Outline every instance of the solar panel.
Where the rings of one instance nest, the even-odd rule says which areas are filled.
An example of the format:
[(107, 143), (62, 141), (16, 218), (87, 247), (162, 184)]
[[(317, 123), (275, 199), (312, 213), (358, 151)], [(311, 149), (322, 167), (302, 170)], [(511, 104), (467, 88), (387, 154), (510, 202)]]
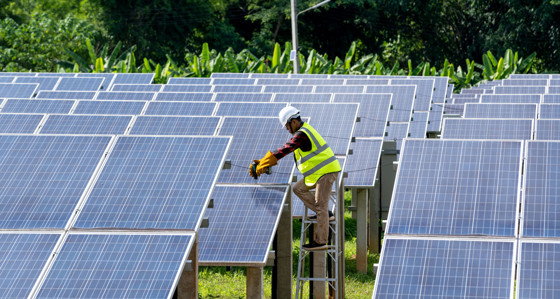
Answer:
[(414, 101), (413, 109), (420, 111), (429, 111), (431, 104), (435, 81), (434, 79), (391, 79), (391, 85), (416, 85), (416, 97)]
[(327, 76), (331, 79), (367, 79), (370, 77), (367, 75), (358, 75), (340, 74), (331, 74)]
[(111, 91), (117, 91), (138, 92), (157, 92), (162, 91), (160, 90), (168, 85), (156, 84), (117, 84), (112, 86)]
[(353, 150), (353, 154), (348, 156), (346, 160), (345, 170), (348, 174), (348, 177), (344, 179), (344, 186), (361, 187), (370, 187), (374, 185), (378, 167), (383, 141), (381, 138), (377, 139), (372, 139), (356, 138), (355, 142), (350, 146)]
[(72, 114), (85, 114), (114, 115), (137, 115), (141, 113), (147, 103), (143, 101), (79, 101)]
[(389, 85), (390, 83), (390, 79), (369, 79), (366, 78), (362, 79), (347, 79), (345, 84), (348, 85)]
[(536, 119), (538, 104), (518, 104), (506, 103), (502, 104), (498, 103), (476, 103), (478, 104), (466, 103), (463, 116), (466, 118), (501, 118), (505, 119), (510, 118), (516, 119), (522, 118), (527, 119), (531, 118)]
[(542, 119), (560, 119), (560, 105), (556, 104), (540, 104), (539, 107), (540, 109), (539, 114), (539, 118)]
[(314, 92), (317, 93), (364, 93), (365, 87), (366, 86), (356, 85), (317, 85), (319, 86), (315, 86), (315, 88)]
[(228, 149), (230, 137), (160, 137), (138, 136), (119, 136), (79, 215), (74, 227), (79, 228), (161, 229), (185, 229), (196, 230), (200, 225), (202, 214), (206, 206), (217, 175), (223, 164), (223, 158)]
[(62, 114), (69, 113), (75, 102), (76, 101), (70, 100), (49, 100), (45, 99), (41, 100), (23, 99), (8, 99), (4, 105), (1, 110), (1, 112), (6, 113), (57, 113)]
[(560, 103), (560, 94), (545, 94), (544, 96), (543, 94), (543, 99), (542, 103)]
[(343, 85), (345, 80), (343, 79), (330, 79), (326, 80), (323, 78), (310, 78), (306, 77), (308, 78), (302, 78), (300, 81), (300, 85), (322, 85), (339, 86)]
[(560, 256), (560, 244), (558, 241), (540, 240), (523, 240), (520, 244), (520, 262), (518, 268), (516, 288), (517, 290), (516, 298), (533, 298), (537, 299), (546, 298), (558, 298), (560, 295), (560, 289), (556, 279), (560, 273), (559, 254)]
[(385, 238), (378, 273), (375, 284), (373, 298), (513, 298), (513, 284), (515, 251), (516, 243), (509, 240), (481, 240), (461, 239), (457, 240), (435, 239), (423, 239)]
[(118, 84), (151, 84), (153, 79), (155, 75), (154, 73), (117, 73), (112, 83), (113, 85)]
[(54, 262), (38, 292), (37, 298), (170, 298), (173, 294), (194, 239), (194, 234), (144, 234), (140, 233), (128, 234), (94, 233), (73, 233), (68, 235), (60, 251), (56, 256)]
[(560, 131), (557, 130), (560, 129), (560, 119), (538, 119), (536, 125), (536, 133), (535, 140), (560, 140)]
[(304, 79), (326, 79), (330, 76), (327, 74), (290, 74), (289, 78)]
[(516, 236), (517, 228), (517, 213), (519, 200), (521, 159), (522, 159), (522, 141), (445, 140), (437, 139), (407, 139), (401, 149), (399, 168), (393, 194), (388, 220), (387, 234), (452, 235)]
[(257, 86), (258, 85), (266, 85), (264, 86), (273, 85), (299, 85), (301, 80), (299, 79), (278, 78), (261, 78), (256, 81)]
[(552, 86), (560, 86), (560, 79), (553, 79), (549, 80), (549, 85)]
[(302, 101), (309, 102), (323, 102), (327, 103), (331, 101), (332, 94), (328, 93), (307, 93), (303, 92), (301, 93), (276, 93), (273, 100), (275, 102), (304, 102)]
[[(277, 117), (271, 118), (264, 118), (254, 117), (250, 118), (242, 117), (225, 117), (219, 131), (219, 135), (226, 136), (233, 136), (232, 144), (229, 151), (226, 156), (226, 159), (231, 160), (232, 168), (222, 170), (218, 179), (218, 183), (233, 183), (237, 184), (250, 183), (255, 183), (255, 180), (248, 174), (248, 168), (254, 159), (260, 159), (269, 151), (273, 151), (285, 144), (291, 136), (285, 128), (280, 125)], [(287, 184), (290, 182), (292, 170), (294, 165), (292, 158), (278, 160), (278, 165), (273, 167), (271, 175), (263, 175), (259, 177), (257, 183)]]
[(13, 83), (13, 82), (16, 77), (10, 76), (11, 77), (5, 76), (1, 76), (2, 74), (0, 73), (0, 83)]
[(1, 72), (2, 76), (36, 76), (37, 74), (38, 73), (30, 72)]
[(387, 125), (386, 129), (386, 133), (384, 139), (384, 140), (389, 141), (395, 141), (396, 143), (396, 148), (399, 149), (401, 148), (403, 139), (408, 138), (408, 134), (410, 122), (402, 123), (391, 122)]
[(270, 102), (272, 98), (273, 94), (271, 93), (215, 93), (214, 101), (226, 101), (249, 102)]
[(444, 103), (448, 89), (453, 90), (448, 85), (449, 78), (447, 77), (433, 77), (435, 81), (434, 85), (434, 89), (432, 97), (432, 102), (435, 103)]
[(214, 95), (213, 93), (191, 93), (169, 92), (161, 92), (156, 95), (156, 101), (211, 101)]
[(214, 110), (216, 106), (216, 103), (210, 102), (162, 102), (150, 102), (144, 114), (147, 115), (180, 115), (203, 116), (208, 116), (212, 115)]
[(412, 120), (409, 125), (409, 129), (408, 133), (409, 137), (414, 138), (426, 138), (427, 136), (427, 127), (429, 120), (429, 112), (421, 111), (415, 111), (412, 116)]
[(0, 228), (5, 229), (63, 228), (74, 214), (77, 205), (104, 154), (111, 139), (110, 137), (80, 136), (14, 135), (2, 135), (0, 141)]
[(97, 92), (90, 92), (70, 91), (41, 91), (37, 94), (36, 98), (45, 99), (62, 99), (83, 100), (91, 100), (96, 96)]
[(501, 85), (504, 86), (548, 86), (549, 84), (549, 80), (547, 79), (506, 79), (501, 81)]
[(55, 90), (60, 91), (96, 91), (100, 89), (103, 83), (104, 78), (72, 78), (62, 77), (59, 82), (55, 88)]
[(541, 94), (532, 94), (528, 95), (522, 94), (509, 95), (497, 94), (485, 94), (481, 95), (480, 102), (483, 103), (532, 103), (539, 104), (541, 101)]
[(444, 106), (444, 114), (457, 115), (458, 115), (462, 116), (464, 112), (464, 104), (452, 104), (446, 103)]
[(245, 93), (262, 92), (263, 90), (263, 86), (259, 85), (214, 85), (213, 89), (212, 91), (216, 93), (217, 92), (241, 92)]
[(213, 85), (254, 85), (256, 81), (256, 79), (248, 78), (215, 78), (211, 81)]
[(34, 83), (30, 84), (20, 83), (0, 83), (0, 98), (31, 98), (35, 93), (39, 85), (40, 84)]
[(444, 105), (448, 105), (447, 104), (435, 103), (433, 103), (429, 112), (429, 122), (427, 126), (427, 131), (430, 132), (437, 132), (441, 131), (441, 127), (444, 111)]
[(43, 134), (124, 134), (129, 126), (132, 116), (100, 115), (70, 115), (50, 114), (38, 133)]
[(412, 85), (393, 85), (389, 86), (367, 86), (366, 93), (393, 93), (392, 104), (393, 108), (389, 114), (389, 121), (394, 122), (406, 122), (410, 121), (415, 96), (416, 92), (416, 86)]
[(128, 92), (106, 91), (100, 91), (95, 99), (100, 100), (124, 100), (135, 101), (133, 100), (142, 101), (149, 101), (154, 98), (155, 92)]
[(38, 89), (37, 87), (36, 92), (40, 91), (41, 90), (54, 90), (54, 88), (57, 84), (58, 83), (60, 78), (58, 77), (34, 77), (26, 76), (24, 77), (16, 77), (14, 83), (35, 83), (39, 84)]
[[(482, 88), (478, 88), (474, 87), (476, 88), (464, 89), (461, 90), (461, 95), (477, 95), (484, 94), (484, 89)], [(453, 95), (456, 96), (458, 95)]]
[(216, 186), (212, 196), (214, 203), (213, 209), (206, 209), (205, 217), (209, 218), (209, 227), (199, 229), (199, 262), (206, 265), (211, 264), (223, 265), (256, 264), (264, 266), (268, 257), (287, 191), (287, 186), (278, 186), (274, 187), (256, 186), (247, 187), (243, 186)]
[(452, 118), (448, 118), (444, 120), (441, 138), (450, 139), (448, 138), (461, 139), (497, 139), (520, 140), (529, 140), (533, 139), (533, 119), (484, 119), (480, 118), (474, 119)]
[(245, 78), (254, 78), (258, 79), (265, 78), (270, 78), (285, 79), (289, 78), (290, 74), (285, 74), (267, 73), (252, 73), (248, 74), (242, 74), (245, 75), (249, 75)]
[(449, 84), (449, 88), (448, 86), (446, 97), (448, 98), (451, 98), (452, 97), (455, 85), (453, 84)]
[(169, 79), (167, 84), (170, 85), (176, 84), (195, 85), (199, 84), (202, 85), (209, 85), (213, 79), (209, 78), (183, 78), (173, 77)]
[(53, 77), (51, 76), (55, 75), (59, 77), (76, 77), (76, 74), (74, 73), (52, 73), (46, 72), (48, 73), (42, 73), (40, 72), (35, 75), (39, 77), (46, 76)]
[(385, 130), (391, 105), (392, 94), (335, 94), (334, 98), (334, 102), (347, 103), (360, 103), (358, 117), (360, 117), (360, 122), (355, 123), (354, 136), (361, 137), (383, 137)]
[(138, 116), (135, 121), (130, 131), (129, 135), (210, 135), (214, 135), (221, 117), (208, 117), (210, 116), (199, 117), (189, 116), (191, 117), (179, 116)]
[(549, 79), (550, 77), (550, 75), (546, 74), (512, 74), (508, 77), (511, 79)]
[(266, 85), (268, 86), (264, 86), (264, 88), (263, 92), (276, 93), (309, 93), (313, 92), (314, 88), (314, 86), (309, 85), (305, 86), (297, 85)]
[(457, 104), (474, 103), (479, 103), (480, 101), (480, 99), (476, 97), (471, 97), (469, 98), (465, 97), (463, 98), (452, 98), (453, 101), (452, 102), (453, 104)]
[(560, 94), (560, 86), (552, 86), (548, 87), (548, 88), (546, 93), (553, 94)]
[(177, 84), (175, 85), (164, 85), (163, 90), (165, 92), (211, 92), (213, 86), (209, 85), (181, 85)]
[(249, 116), (272, 117), (277, 117), (279, 113), (282, 108), (286, 107), (286, 103), (270, 103), (248, 102), (220, 102), (218, 108), (215, 115), (222, 116)]
[(290, 104), (300, 110), (301, 117), (309, 117), (309, 122), (321, 135), (331, 148), (335, 155), (346, 155), (348, 151), (351, 138), (353, 135), (354, 126), (358, 113), (359, 104), (353, 103), (333, 103), (329, 104), (323, 103), (292, 103)]
[(77, 72), (76, 77), (82, 77), (93, 78), (91, 77), (103, 78), (105, 79), (102, 84), (101, 89), (104, 90), (109, 90), (113, 81), (115, 77), (116, 73), (78, 73)]
[(211, 76), (211, 78), (250, 78), (248, 77), (253, 74), (248, 73), (212, 73)]
[(0, 285), (0, 291), (3, 298), (29, 298), (33, 288), (40, 276), (49, 259), (53, 253), (55, 246), (61, 234), (56, 233), (0, 233), (0, 281), (3, 281)]
[(545, 94), (547, 89), (546, 87), (542, 86), (498, 86), (494, 87), (494, 94), (513, 94), (511, 95), (524, 94), (528, 95), (531, 94)]
[(4, 113), (0, 115), (0, 133), (17, 133), (22, 134), (27, 133), (31, 134), (34, 133), (43, 118), (44, 114), (8, 114)]

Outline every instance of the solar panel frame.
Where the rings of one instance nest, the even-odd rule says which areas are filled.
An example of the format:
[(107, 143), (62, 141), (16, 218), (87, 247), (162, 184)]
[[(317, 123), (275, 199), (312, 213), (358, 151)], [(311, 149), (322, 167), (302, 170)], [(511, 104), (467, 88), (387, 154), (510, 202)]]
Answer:
[(189, 116), (209, 116), (213, 115), (217, 105), (217, 103), (213, 102), (198, 102), (164, 101), (154, 101), (148, 103), (148, 107), (144, 110), (144, 115), (174, 115), (178, 116), (182, 115)]
[(51, 135), (55, 134), (74, 135), (114, 135), (125, 134), (130, 126), (133, 119), (133, 116), (115, 115), (81, 115), (59, 114), (49, 114), (41, 126), (37, 133), (40, 134), (47, 134)]
[(0, 113), (40, 113), (44, 114), (57, 113), (59, 114), (70, 113), (70, 112), (76, 101), (72, 100), (60, 100), (44, 99), (40, 100), (30, 99), (7, 99), (3, 105), (0, 105), (1, 108)]
[(442, 129), (441, 136), (442, 139), (497, 139), (506, 140), (532, 140), (535, 129), (534, 119), (501, 119), (497, 118), (493, 119), (473, 118), (446, 118)]
[(36, 96), (36, 98), (41, 99), (61, 99), (84, 100), (93, 100), (96, 96), (98, 92), (90, 91), (82, 91), (84, 92), (78, 91), (39, 91)]
[(31, 98), (37, 91), (39, 84), (37, 83), (0, 83), (0, 98)]
[(131, 135), (147, 135), (170, 136), (176, 136), (185, 135), (194, 136), (203, 135), (210, 136), (215, 135), (221, 118), (220, 117), (206, 116), (137, 116), (128, 134)]
[(187, 92), (160, 92), (156, 94), (155, 101), (175, 101), (179, 102), (181, 101), (185, 101), (194, 102), (192, 101), (208, 102), (212, 101), (214, 97), (214, 93), (209, 93)]
[(83, 101), (78, 101), (71, 113), (75, 115), (86, 114), (109, 115), (138, 115), (142, 113), (147, 106), (148, 102), (144, 101), (112, 101), (108, 100), (104, 101), (99, 101), (81, 100)]
[(205, 216), (210, 219), (210, 226), (199, 230), (199, 263), (204, 266), (265, 266), (267, 261), (269, 252), (278, 227), (282, 211), (289, 189), (287, 185), (269, 186), (256, 186), (233, 185), (225, 186), (217, 185), (213, 193), (214, 207), (207, 210)]
[(504, 119), (509, 118), (517, 119), (521, 118), (525, 119), (530, 118), (536, 119), (539, 105), (537, 104), (525, 104), (503, 103), (466, 103), (464, 107), (464, 112), (463, 114), (464, 118), (500, 118)]
[(96, 96), (94, 100), (117, 100), (136, 101), (140, 100), (141, 101), (149, 101), (153, 100), (156, 94), (155, 92), (131, 92), (109, 91), (99, 91)]
[(406, 139), (402, 148), (390, 206), (385, 235), (427, 235), (516, 237), (518, 230), (521, 178), (523, 142), (519, 140), (470, 140), (448, 139)]

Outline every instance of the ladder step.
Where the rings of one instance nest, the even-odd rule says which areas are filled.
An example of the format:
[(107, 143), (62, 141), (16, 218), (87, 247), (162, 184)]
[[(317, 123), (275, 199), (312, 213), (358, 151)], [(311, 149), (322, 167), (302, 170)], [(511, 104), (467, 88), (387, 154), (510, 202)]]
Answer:
[(300, 277), (299, 280), (306, 281), (321, 281), (330, 282), (334, 282), (337, 280), (334, 278), (316, 278), (304, 277)]

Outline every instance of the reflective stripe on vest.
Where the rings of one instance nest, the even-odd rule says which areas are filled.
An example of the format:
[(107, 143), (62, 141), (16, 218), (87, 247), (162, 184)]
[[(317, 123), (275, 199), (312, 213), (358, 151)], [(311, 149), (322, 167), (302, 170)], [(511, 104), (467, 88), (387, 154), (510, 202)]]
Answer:
[(298, 148), (294, 153), (298, 170), (304, 175), (306, 185), (311, 186), (315, 185), (316, 183), (324, 174), (341, 171), (341, 167), (332, 150), (317, 131), (310, 125), (305, 122), (298, 131), (305, 133), (309, 138), (312, 146), (311, 150), (305, 152)]

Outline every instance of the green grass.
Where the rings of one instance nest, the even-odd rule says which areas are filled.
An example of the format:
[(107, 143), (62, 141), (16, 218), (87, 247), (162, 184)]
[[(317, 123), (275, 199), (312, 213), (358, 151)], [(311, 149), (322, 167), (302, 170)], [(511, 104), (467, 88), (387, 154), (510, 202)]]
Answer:
[[(345, 291), (346, 298), (371, 298), (374, 284), (373, 264), (378, 262), (379, 255), (368, 254), (368, 265), (367, 274), (361, 274), (356, 271), (356, 262), (355, 258), (356, 252), (356, 220), (352, 219), (350, 212), (345, 212), (345, 260), (346, 264)], [(245, 267), (199, 267), (199, 298), (245, 298), (246, 286)], [(293, 240), (292, 244), (293, 252), (293, 293), (295, 297), (297, 262), (299, 250), (301, 223), (297, 220), (293, 220)], [(271, 277), (272, 271), (271, 267), (264, 267), (264, 298), (271, 298)], [(350, 205), (350, 195), (348, 191), (345, 196), (346, 206)], [(308, 298), (307, 287), (304, 290), (304, 298)]]

